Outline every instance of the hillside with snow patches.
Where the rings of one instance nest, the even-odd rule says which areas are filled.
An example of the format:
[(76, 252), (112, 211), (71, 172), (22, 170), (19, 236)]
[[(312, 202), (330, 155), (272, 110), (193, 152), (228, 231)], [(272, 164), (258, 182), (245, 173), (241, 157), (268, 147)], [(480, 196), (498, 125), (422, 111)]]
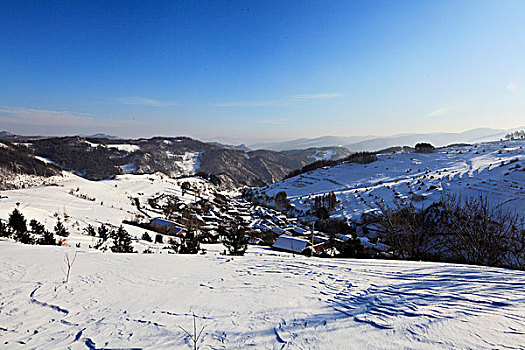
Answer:
[(333, 213), (331, 217), (336, 217), (359, 220), (362, 214), (371, 210), (375, 203), (383, 201), (387, 204), (392, 204), (395, 199), (404, 200), (413, 199), (420, 202), (422, 206), (427, 205), (447, 194), (457, 195), (463, 197), (484, 195), (496, 207), (521, 214), (525, 213), (525, 140), (514, 140), (438, 148), (435, 153), (407, 153), (378, 155), (378, 160), (368, 164), (345, 163), (332, 167), (323, 168), (275, 183), (257, 190), (257, 193), (272, 196), (283, 190), (298, 210), (309, 211), (313, 198), (333, 191), (341, 202)]

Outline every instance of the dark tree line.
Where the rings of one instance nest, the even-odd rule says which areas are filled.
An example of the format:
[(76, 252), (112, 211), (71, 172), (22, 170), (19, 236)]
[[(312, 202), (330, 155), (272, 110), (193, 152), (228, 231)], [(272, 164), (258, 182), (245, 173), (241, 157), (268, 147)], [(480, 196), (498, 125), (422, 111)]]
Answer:
[(412, 202), (406, 203), (396, 202), (393, 207), (388, 207), (383, 204), (378, 204), (379, 211), (367, 219), (367, 225), (369, 229), (376, 230), (382, 240), (389, 245), (394, 256), (401, 259), (440, 261), (525, 269), (525, 224), (524, 219), (516, 215), (491, 208), (487, 199), (483, 197), (462, 199), (449, 196), (425, 208), (418, 208)]
[(55, 239), (55, 235), (69, 235), (69, 233), (63, 226), (59, 220), (54, 228), (54, 232), (46, 230), (43, 224), (34, 219), (31, 220), (28, 227), (26, 218), (23, 215), (16, 207), (9, 217), (7, 225), (0, 223), (0, 236), (6, 237), (10, 237), (21, 243), (26, 244), (53, 245), (61, 244)]
[(300, 169), (295, 170), (286, 175), (285, 179), (297, 176), (301, 174), (305, 173), (321, 168), (326, 167), (330, 167), (345, 163), (351, 163), (366, 164), (371, 163), (377, 160), (377, 154), (373, 152), (356, 152), (342, 159), (338, 160), (321, 160), (308, 164), (304, 166)]

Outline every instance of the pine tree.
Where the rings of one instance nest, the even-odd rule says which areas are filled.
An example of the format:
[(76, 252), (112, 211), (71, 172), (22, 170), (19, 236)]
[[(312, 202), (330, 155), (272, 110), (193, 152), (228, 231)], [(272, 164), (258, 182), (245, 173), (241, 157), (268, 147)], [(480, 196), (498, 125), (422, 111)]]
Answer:
[(121, 224), (117, 231), (112, 231), (111, 236), (113, 240), (113, 245), (111, 248), (112, 251), (116, 253), (133, 253), (134, 251), (132, 245), (132, 241), (131, 237)]
[(41, 236), (44, 233), (45, 229), (44, 225), (39, 222), (35, 219), (30, 220), (30, 224), (31, 230), (33, 234)]
[(7, 225), (5, 225), (1, 220), (0, 223), (0, 237), (7, 237), (11, 234), (10, 233), (8, 229)]
[(9, 227), (16, 233), (22, 233), (27, 232), (27, 226), (25, 217), (20, 212), (16, 207), (11, 214), (10, 214), (8, 222)]
[(46, 230), (44, 230), (43, 236), (42, 238), (38, 240), (38, 244), (43, 245), (57, 245), (57, 242), (54, 236), (54, 233), (50, 231)]
[(70, 233), (69, 232), (65, 227), (60, 220), (59, 218), (54, 228), (54, 230), (55, 234), (62, 237), (68, 237)]
[(196, 235), (193, 231), (188, 231), (190, 232), (187, 232), (185, 237), (181, 238), (181, 242), (178, 251), (179, 254), (197, 254), (200, 250), (200, 243)]
[(150, 235), (146, 232), (142, 235), (142, 240), (149, 242), (152, 242), (152, 239)]
[(87, 234), (94, 237), (96, 236), (96, 231), (94, 227), (90, 223), (84, 230), (86, 234)]
[(109, 231), (107, 227), (103, 224), (98, 228), (98, 232), (99, 238), (103, 241), (101, 242), (105, 242), (109, 237), (110, 232)]
[(34, 244), (35, 242), (34, 238), (33, 237), (29, 231), (16, 231), (13, 237), (15, 240), (21, 243), (26, 244)]
[(245, 238), (245, 229), (241, 226), (236, 223), (233, 227), (227, 228), (223, 230), (223, 244), (228, 250), (228, 255), (241, 256), (246, 252), (247, 248), (247, 244)]

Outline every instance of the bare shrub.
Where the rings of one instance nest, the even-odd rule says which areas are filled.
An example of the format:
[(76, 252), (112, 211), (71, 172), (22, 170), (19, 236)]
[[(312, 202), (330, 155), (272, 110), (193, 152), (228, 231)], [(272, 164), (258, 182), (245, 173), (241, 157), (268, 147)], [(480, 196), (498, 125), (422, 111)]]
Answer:
[(378, 212), (368, 217), (367, 226), (369, 230), (376, 231), (381, 239), (390, 246), (394, 257), (405, 259), (440, 261), (525, 269), (525, 244), (524, 221), (516, 215), (490, 206), (486, 197), (474, 197), (463, 199), (452, 196), (448, 196), (427, 207), (416, 207), (413, 202), (395, 202), (394, 207), (388, 207), (380, 202), (377, 206)]
[(65, 283), (68, 283), (71, 269), (73, 265), (76, 260), (77, 254), (79, 252), (75, 252), (74, 256), (71, 260), (70, 258), (68, 254), (69, 253), (65, 253), (64, 261), (66, 265), (64, 269), (63, 267), (62, 270), (65, 276)]
[(202, 327), (198, 333), (197, 332), (196, 317), (194, 313), (193, 314), (193, 334), (192, 334), (185, 329), (179, 325), (179, 328), (186, 333), (193, 343), (193, 349), (196, 350), (198, 349), (198, 342), (200, 338), (205, 327), (205, 326)]

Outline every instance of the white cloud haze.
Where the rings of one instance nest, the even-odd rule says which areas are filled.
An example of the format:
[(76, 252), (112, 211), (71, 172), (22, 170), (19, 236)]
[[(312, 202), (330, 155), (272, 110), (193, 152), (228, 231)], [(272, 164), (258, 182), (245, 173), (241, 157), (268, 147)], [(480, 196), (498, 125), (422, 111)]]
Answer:
[(436, 116), (444, 114), (450, 111), (451, 109), (451, 107), (449, 106), (444, 106), (430, 113), (429, 112), (429, 116)]
[(290, 104), (302, 100), (325, 100), (345, 96), (340, 93), (320, 93), (318, 94), (302, 94), (296, 95), (281, 99), (276, 100), (264, 101), (243, 101), (235, 102), (217, 103), (212, 106), (219, 107), (255, 107), (276, 106)]
[(126, 120), (125, 121), (112, 119), (106, 120), (95, 118), (89, 114), (66, 111), (42, 110), (38, 109), (14, 107), (0, 106), (0, 122), (27, 125), (71, 127), (114, 127), (122, 124), (123, 122), (128, 123), (142, 124), (144, 123), (134, 121)]
[(121, 103), (123, 104), (130, 105), (137, 105), (146, 106), (157, 107), (168, 106), (177, 105), (177, 103), (157, 100), (141, 97), (126, 97), (122, 98), (117, 98), (116, 100)]

